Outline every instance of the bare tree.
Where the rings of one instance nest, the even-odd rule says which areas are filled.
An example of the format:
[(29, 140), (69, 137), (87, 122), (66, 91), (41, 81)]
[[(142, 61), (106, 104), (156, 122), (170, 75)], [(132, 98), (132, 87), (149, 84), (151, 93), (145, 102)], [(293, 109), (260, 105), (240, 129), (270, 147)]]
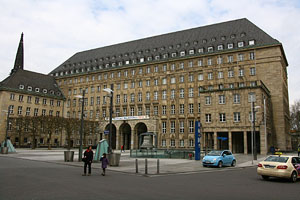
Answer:
[(290, 115), (291, 119), (290, 121), (291, 125), (291, 129), (295, 131), (300, 131), (300, 100), (296, 100), (294, 104), (292, 106), (291, 104), (290, 111)]

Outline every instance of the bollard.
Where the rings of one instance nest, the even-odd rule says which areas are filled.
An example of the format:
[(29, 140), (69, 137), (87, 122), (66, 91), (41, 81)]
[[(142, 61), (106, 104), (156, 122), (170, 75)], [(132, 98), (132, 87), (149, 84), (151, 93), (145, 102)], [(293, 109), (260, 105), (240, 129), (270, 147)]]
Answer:
[(157, 174), (159, 174), (159, 159), (157, 159)]
[(145, 159), (145, 174), (148, 174), (148, 168), (147, 159)]
[(135, 160), (136, 169), (136, 173), (138, 173), (138, 159)]

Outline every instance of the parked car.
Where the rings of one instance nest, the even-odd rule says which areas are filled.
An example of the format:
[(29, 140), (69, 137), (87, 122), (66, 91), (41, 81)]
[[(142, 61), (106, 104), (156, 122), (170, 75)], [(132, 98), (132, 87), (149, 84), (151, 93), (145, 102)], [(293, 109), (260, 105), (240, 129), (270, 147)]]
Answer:
[(271, 177), (274, 177), (290, 179), (292, 182), (296, 182), (298, 177), (299, 179), (300, 177), (300, 158), (295, 156), (277, 155), (273, 155), (268, 157), (263, 161), (258, 164), (257, 171), (258, 175), (261, 175), (263, 179), (268, 180), (270, 176)]
[(202, 163), (204, 167), (211, 166), (215, 166), (220, 168), (223, 166), (236, 166), (236, 160), (231, 151), (227, 150), (214, 150), (210, 152), (203, 158)]

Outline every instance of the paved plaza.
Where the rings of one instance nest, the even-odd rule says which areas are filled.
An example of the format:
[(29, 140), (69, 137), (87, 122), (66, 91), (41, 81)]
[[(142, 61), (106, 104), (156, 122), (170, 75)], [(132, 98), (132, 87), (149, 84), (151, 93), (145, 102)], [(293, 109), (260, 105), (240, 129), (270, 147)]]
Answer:
[[(64, 162), (64, 153), (65, 149), (54, 149), (50, 150), (46, 149), (17, 149), (17, 153), (10, 153), (7, 155), (0, 155), (0, 156), (7, 157), (30, 160), (47, 162), (65, 165), (75, 166), (82, 167), (83, 163), (78, 161), (78, 149), (72, 149), (75, 153), (74, 158), (74, 162)], [(188, 173), (208, 171), (214, 170), (214, 168), (207, 168), (202, 166), (202, 162), (193, 160), (183, 159), (159, 159), (159, 174), (162, 175), (184, 173)], [(135, 158), (130, 158), (130, 152), (126, 151), (121, 153), (120, 165), (115, 167), (109, 167), (108, 170), (126, 173), (130, 173), (135, 174), (136, 170)], [(249, 155), (239, 154), (235, 154), (237, 161), (236, 167), (249, 167), (257, 165), (258, 161), (263, 160), (266, 156), (262, 155), (258, 155), (258, 160), (252, 163), (252, 158), (251, 154)], [(148, 175), (157, 175), (157, 159), (148, 158)], [(145, 158), (138, 158), (138, 174), (145, 174)], [(96, 169), (99, 168), (100, 170), (100, 163), (93, 163), (92, 167)], [(233, 167), (226, 167), (223, 169), (230, 169)], [(114, 152), (120, 153), (120, 151), (116, 151)]]

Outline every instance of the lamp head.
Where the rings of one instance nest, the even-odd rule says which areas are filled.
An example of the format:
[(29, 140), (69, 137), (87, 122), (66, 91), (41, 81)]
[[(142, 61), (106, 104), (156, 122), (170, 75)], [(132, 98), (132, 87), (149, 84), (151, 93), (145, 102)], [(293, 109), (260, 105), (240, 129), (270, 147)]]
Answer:
[(104, 91), (111, 94), (112, 92), (113, 94), (113, 90), (110, 89), (110, 88), (106, 88), (102, 90)]

